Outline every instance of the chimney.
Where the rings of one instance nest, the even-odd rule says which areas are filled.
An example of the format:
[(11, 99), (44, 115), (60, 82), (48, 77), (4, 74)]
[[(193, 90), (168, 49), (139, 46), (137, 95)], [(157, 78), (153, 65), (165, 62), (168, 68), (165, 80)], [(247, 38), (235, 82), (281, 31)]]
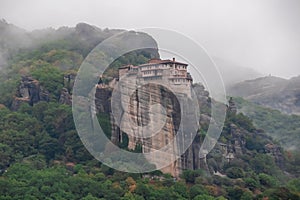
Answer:
[(175, 62), (175, 57), (173, 57), (173, 62)]

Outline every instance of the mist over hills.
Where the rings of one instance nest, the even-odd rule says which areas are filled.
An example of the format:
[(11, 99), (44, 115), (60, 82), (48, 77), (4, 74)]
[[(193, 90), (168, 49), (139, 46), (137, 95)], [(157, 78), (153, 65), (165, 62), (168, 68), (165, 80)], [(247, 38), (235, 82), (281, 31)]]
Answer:
[(221, 76), (225, 85), (226, 90), (235, 84), (245, 80), (248, 80), (257, 78), (263, 76), (262, 74), (251, 68), (243, 66), (241, 66), (225, 59), (217, 57), (213, 57), (213, 60), (220, 71)]
[(261, 77), (256, 79), (244, 81), (236, 84), (230, 87), (227, 91), (229, 95), (234, 96), (238, 96), (255, 103), (271, 108), (276, 109), (284, 113), (289, 114), (300, 114), (300, 76), (294, 77), (290, 79), (285, 79), (277, 77), (271, 76), (267, 76), (265, 77)]
[[(49, 49), (54, 48), (60, 48), (65, 50), (74, 51), (80, 54), (84, 57), (97, 45), (102, 41), (107, 38), (117, 33), (125, 31), (120, 29), (101, 29), (95, 26), (90, 25), (85, 23), (79, 23), (74, 27), (61, 27), (57, 29), (50, 28), (38, 30), (35, 30), (30, 32), (9, 23), (2, 19), (0, 22), (0, 67), (3, 68), (7, 65), (8, 60), (13, 59), (15, 55), (30, 50), (35, 50), (40, 51), (36, 49), (39, 48), (44, 48), (40, 50), (45, 52), (45, 47)], [(142, 35), (143, 34), (139, 35), (144, 38), (148, 37), (148, 40), (156, 45), (154, 40), (146, 34)]]
[[(120, 29), (104, 29), (84, 23), (79, 23), (74, 27), (69, 27), (63, 26), (57, 29), (51, 28), (36, 30), (30, 32), (9, 23), (2, 19), (0, 22), (0, 67), (3, 68), (6, 66), (8, 60), (10, 59), (19, 52), (28, 49), (33, 49), (44, 44), (51, 42), (58, 43), (59, 40), (61, 44), (53, 44), (53, 46), (58, 45), (62, 46), (64, 49), (71, 50), (77, 49), (77, 51), (85, 57), (96, 45), (105, 39), (117, 33), (124, 31)], [(246, 80), (257, 78), (263, 75), (253, 69), (238, 65), (225, 59), (217, 57), (213, 57), (213, 59), (219, 69), (226, 88), (228, 88), (236, 83)]]

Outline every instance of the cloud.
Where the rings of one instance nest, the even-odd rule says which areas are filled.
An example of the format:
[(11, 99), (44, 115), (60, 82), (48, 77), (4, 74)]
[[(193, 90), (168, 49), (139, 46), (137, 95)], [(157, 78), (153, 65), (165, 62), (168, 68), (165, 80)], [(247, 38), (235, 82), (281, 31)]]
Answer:
[(300, 50), (300, 30), (299, 26), (300, 14), (300, 0), (290, 0), (285, 1), (277, 0), (246, 0), (242, 1), (234, 0), (219, 1), (215, 0), (186, 1), (172, 0), (161, 1), (133, 0), (123, 1), (119, 0), (101, 1), (95, 0), (85, 1), (73, 0), (69, 1), (49, 0), (42, 1), (36, 0), (26, 0), (22, 1), (12, 0), (2, 0), (0, 10), (0, 18), (4, 18), (8, 21), (21, 27), (31, 30), (38, 28), (66, 26), (74, 26), (79, 22), (86, 22), (102, 28), (121, 28), (130, 29), (146, 27), (159, 27), (176, 30), (191, 37), (206, 48), (210, 54), (246, 67), (250, 67), (265, 74), (271, 73), (278, 76), (289, 77), (300, 74), (300, 58), (297, 54)]

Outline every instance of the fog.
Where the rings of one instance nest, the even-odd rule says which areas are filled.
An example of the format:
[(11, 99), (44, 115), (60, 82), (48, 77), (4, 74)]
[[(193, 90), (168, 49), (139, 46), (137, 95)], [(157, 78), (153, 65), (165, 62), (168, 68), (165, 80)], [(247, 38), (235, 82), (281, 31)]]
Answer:
[(149, 1), (143, 0), (129, 0), (125, 1), (119, 0), (102, 1), (96, 0), (85, 1), (73, 0), (68, 1), (50, 0), (41, 1), (37, 0), (26, 0), (22, 1), (12, 0), (0, 0), (0, 18), (4, 18), (8, 22), (30, 31), (49, 27), (74, 26), (81, 21), (102, 28), (139, 29), (146, 27), (159, 27), (177, 31), (189, 37), (204, 47), (210, 56), (233, 63), (235, 66), (248, 67), (264, 75), (270, 74), (286, 78), (300, 75), (300, 28), (299, 24), (300, 16), (300, 0), (288, 0), (284, 1), (278, 0), (228, 0), (224, 1), (210, 0), (194, 1), (166, 0), (162, 1), (154, 0)]

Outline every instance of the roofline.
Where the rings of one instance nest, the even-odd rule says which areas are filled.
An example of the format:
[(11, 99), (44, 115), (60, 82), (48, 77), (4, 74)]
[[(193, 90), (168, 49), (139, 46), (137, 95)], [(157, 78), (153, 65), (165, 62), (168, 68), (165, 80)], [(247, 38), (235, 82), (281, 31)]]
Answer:
[(119, 69), (125, 69), (130, 67), (127, 66), (123, 66), (121, 67), (117, 68)]
[(134, 65), (129, 65), (131, 64), (127, 65), (124, 65), (118, 68), (119, 69), (124, 69), (129, 68)]
[(147, 63), (135, 66), (130, 64), (129, 65), (125, 65), (118, 68), (119, 69), (127, 69), (131, 67), (135, 67), (148, 66), (156, 65), (165, 64), (177, 64), (181, 65), (188, 66), (188, 64), (180, 62), (178, 62), (174, 60), (169, 60), (169, 59), (167, 60), (161, 60), (157, 62), (149, 63)]
[(143, 66), (152, 65), (167, 64), (171, 63), (172, 64), (178, 64), (186, 66), (188, 66), (188, 64), (175, 61), (169, 60), (161, 60), (161, 61), (154, 63), (147, 63), (139, 65), (137, 66)]

